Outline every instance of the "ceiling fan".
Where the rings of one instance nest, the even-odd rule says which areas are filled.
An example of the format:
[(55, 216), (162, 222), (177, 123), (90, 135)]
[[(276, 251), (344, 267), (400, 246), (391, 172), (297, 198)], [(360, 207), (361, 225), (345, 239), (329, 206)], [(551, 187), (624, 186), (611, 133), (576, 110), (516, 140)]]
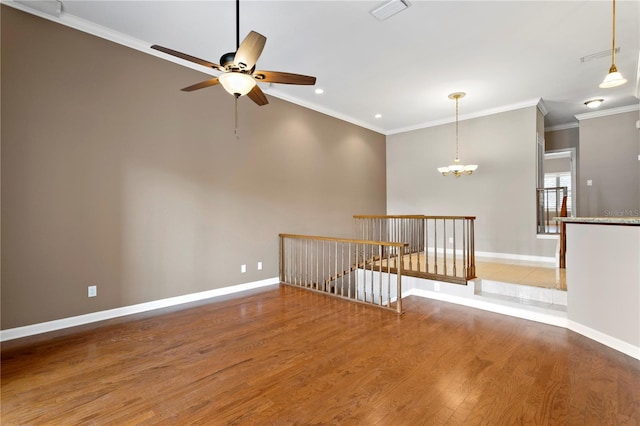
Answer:
[(180, 90), (189, 92), (216, 85), (220, 83), (227, 92), (235, 96), (236, 100), (241, 96), (246, 95), (259, 106), (269, 104), (266, 96), (257, 84), (257, 82), (303, 85), (314, 85), (316, 81), (315, 77), (284, 72), (256, 70), (256, 63), (266, 43), (266, 37), (254, 31), (250, 32), (240, 44), (239, 33), (239, 0), (236, 0), (236, 51), (222, 55), (218, 64), (158, 45), (151, 46), (151, 48), (188, 61), (223, 72), (220, 76), (186, 87)]

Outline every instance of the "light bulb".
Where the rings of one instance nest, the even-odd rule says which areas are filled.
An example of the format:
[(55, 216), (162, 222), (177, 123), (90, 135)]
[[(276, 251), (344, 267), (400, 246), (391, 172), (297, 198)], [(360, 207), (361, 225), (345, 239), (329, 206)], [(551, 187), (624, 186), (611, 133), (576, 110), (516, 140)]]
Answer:
[(236, 72), (227, 72), (218, 77), (220, 83), (229, 94), (242, 96), (245, 95), (251, 91), (256, 84), (255, 78), (247, 74)]

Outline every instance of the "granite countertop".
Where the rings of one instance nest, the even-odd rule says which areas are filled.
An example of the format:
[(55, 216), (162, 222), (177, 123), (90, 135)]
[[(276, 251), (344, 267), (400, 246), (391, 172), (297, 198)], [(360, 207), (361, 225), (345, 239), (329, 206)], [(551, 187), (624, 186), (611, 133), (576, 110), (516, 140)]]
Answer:
[(621, 217), (612, 216), (608, 217), (557, 217), (553, 219), (555, 219), (567, 223), (598, 224), (629, 225), (640, 225), (640, 217), (636, 216), (632, 217)]

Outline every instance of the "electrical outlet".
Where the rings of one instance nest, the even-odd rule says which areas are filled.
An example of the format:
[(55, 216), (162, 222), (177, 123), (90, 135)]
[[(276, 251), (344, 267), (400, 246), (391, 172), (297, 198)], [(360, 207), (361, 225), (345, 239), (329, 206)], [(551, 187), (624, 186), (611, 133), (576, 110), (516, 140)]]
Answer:
[(440, 290), (440, 283), (436, 282), (434, 284), (434, 291), (439, 292)]
[(257, 268), (258, 270), (262, 270), (263, 266), (261, 261), (257, 263)]
[(591, 186), (593, 185), (593, 181), (591, 180), (587, 180), (587, 186)]
[(241, 267), (241, 273), (246, 273), (247, 270), (246, 265), (247, 264), (242, 264)]
[(88, 291), (87, 293), (88, 297), (96, 297), (97, 295), (97, 286), (93, 285), (94, 286), (88, 286)]
[(453, 244), (453, 237), (449, 237), (448, 240), (449, 240), (449, 244)]

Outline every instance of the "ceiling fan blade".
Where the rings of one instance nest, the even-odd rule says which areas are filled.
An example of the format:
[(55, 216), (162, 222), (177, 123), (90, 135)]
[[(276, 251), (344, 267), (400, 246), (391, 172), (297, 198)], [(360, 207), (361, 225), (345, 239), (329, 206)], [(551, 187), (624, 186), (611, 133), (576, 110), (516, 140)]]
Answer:
[(253, 75), (255, 79), (259, 82), (278, 83), (284, 84), (307, 85), (314, 85), (316, 81), (316, 77), (308, 76), (297, 74), (281, 72), (267, 71), (256, 71)]
[(152, 45), (151, 48), (185, 60), (207, 67), (223, 71), (224, 69), (219, 65), (196, 57), (180, 52), (162, 46), (156, 45)]
[(234, 64), (238, 66), (240, 69), (249, 70), (253, 68), (259, 57), (266, 43), (266, 37), (252, 30), (245, 38), (240, 45), (234, 57)]
[(255, 85), (253, 88), (247, 95), (250, 99), (254, 101), (257, 105), (262, 106), (268, 104), (268, 101), (265, 95), (258, 85)]
[(180, 90), (184, 91), (189, 92), (208, 87), (219, 84), (219, 79), (216, 77), (213, 78), (187, 87), (186, 87)]

